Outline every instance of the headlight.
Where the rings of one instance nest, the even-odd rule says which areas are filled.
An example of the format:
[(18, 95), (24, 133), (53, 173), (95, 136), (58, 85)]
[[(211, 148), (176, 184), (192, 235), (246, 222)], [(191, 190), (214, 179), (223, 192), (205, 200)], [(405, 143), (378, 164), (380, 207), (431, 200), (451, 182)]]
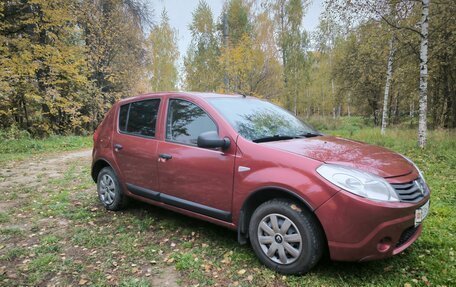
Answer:
[(399, 199), (394, 189), (385, 179), (367, 172), (344, 166), (333, 164), (323, 164), (316, 170), (321, 176), (337, 186), (356, 195), (373, 200), (382, 201), (399, 202)]
[(412, 164), (417, 171), (418, 171), (419, 175), (422, 179), (424, 182), (425, 180), (422, 172), (412, 160), (407, 157), (403, 155), (400, 155), (411, 164)]

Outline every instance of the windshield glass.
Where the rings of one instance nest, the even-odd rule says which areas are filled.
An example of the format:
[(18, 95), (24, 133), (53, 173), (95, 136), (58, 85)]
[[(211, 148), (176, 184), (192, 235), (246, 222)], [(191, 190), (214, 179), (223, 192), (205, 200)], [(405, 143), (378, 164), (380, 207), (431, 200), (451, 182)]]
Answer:
[(225, 118), (240, 135), (249, 140), (256, 141), (267, 138), (288, 138), (300, 137), (318, 133), (309, 126), (305, 124), (287, 111), (269, 102), (253, 98), (234, 98), (212, 98), (208, 99), (209, 103), (215, 107)]

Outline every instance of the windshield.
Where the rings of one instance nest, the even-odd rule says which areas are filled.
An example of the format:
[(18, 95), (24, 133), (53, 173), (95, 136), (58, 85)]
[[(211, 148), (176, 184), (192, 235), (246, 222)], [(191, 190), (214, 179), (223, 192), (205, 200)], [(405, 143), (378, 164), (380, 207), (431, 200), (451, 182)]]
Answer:
[(209, 103), (215, 107), (241, 136), (249, 140), (260, 142), (270, 140), (288, 139), (306, 136), (317, 135), (318, 133), (309, 126), (305, 124), (287, 111), (269, 102), (253, 98), (234, 98), (214, 98), (208, 99)]

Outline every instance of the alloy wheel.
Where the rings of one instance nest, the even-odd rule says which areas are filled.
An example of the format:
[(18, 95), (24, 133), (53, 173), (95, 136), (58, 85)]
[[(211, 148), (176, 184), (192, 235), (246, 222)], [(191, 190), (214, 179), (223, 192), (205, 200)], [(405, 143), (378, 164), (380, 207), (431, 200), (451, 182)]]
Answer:
[(104, 174), (101, 178), (100, 185), (99, 190), (100, 188), (100, 199), (105, 205), (109, 205), (112, 204), (115, 198), (116, 192), (115, 194), (116, 188), (116, 186), (114, 181), (112, 177), (108, 174)]

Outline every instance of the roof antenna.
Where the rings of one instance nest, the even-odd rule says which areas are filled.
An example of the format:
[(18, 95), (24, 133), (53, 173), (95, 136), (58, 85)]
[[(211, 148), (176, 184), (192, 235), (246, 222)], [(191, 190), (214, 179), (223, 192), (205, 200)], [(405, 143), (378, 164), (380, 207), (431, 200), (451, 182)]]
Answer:
[(246, 93), (240, 91), (236, 91), (236, 93), (240, 95), (244, 98), (245, 98), (249, 95), (246, 95)]

